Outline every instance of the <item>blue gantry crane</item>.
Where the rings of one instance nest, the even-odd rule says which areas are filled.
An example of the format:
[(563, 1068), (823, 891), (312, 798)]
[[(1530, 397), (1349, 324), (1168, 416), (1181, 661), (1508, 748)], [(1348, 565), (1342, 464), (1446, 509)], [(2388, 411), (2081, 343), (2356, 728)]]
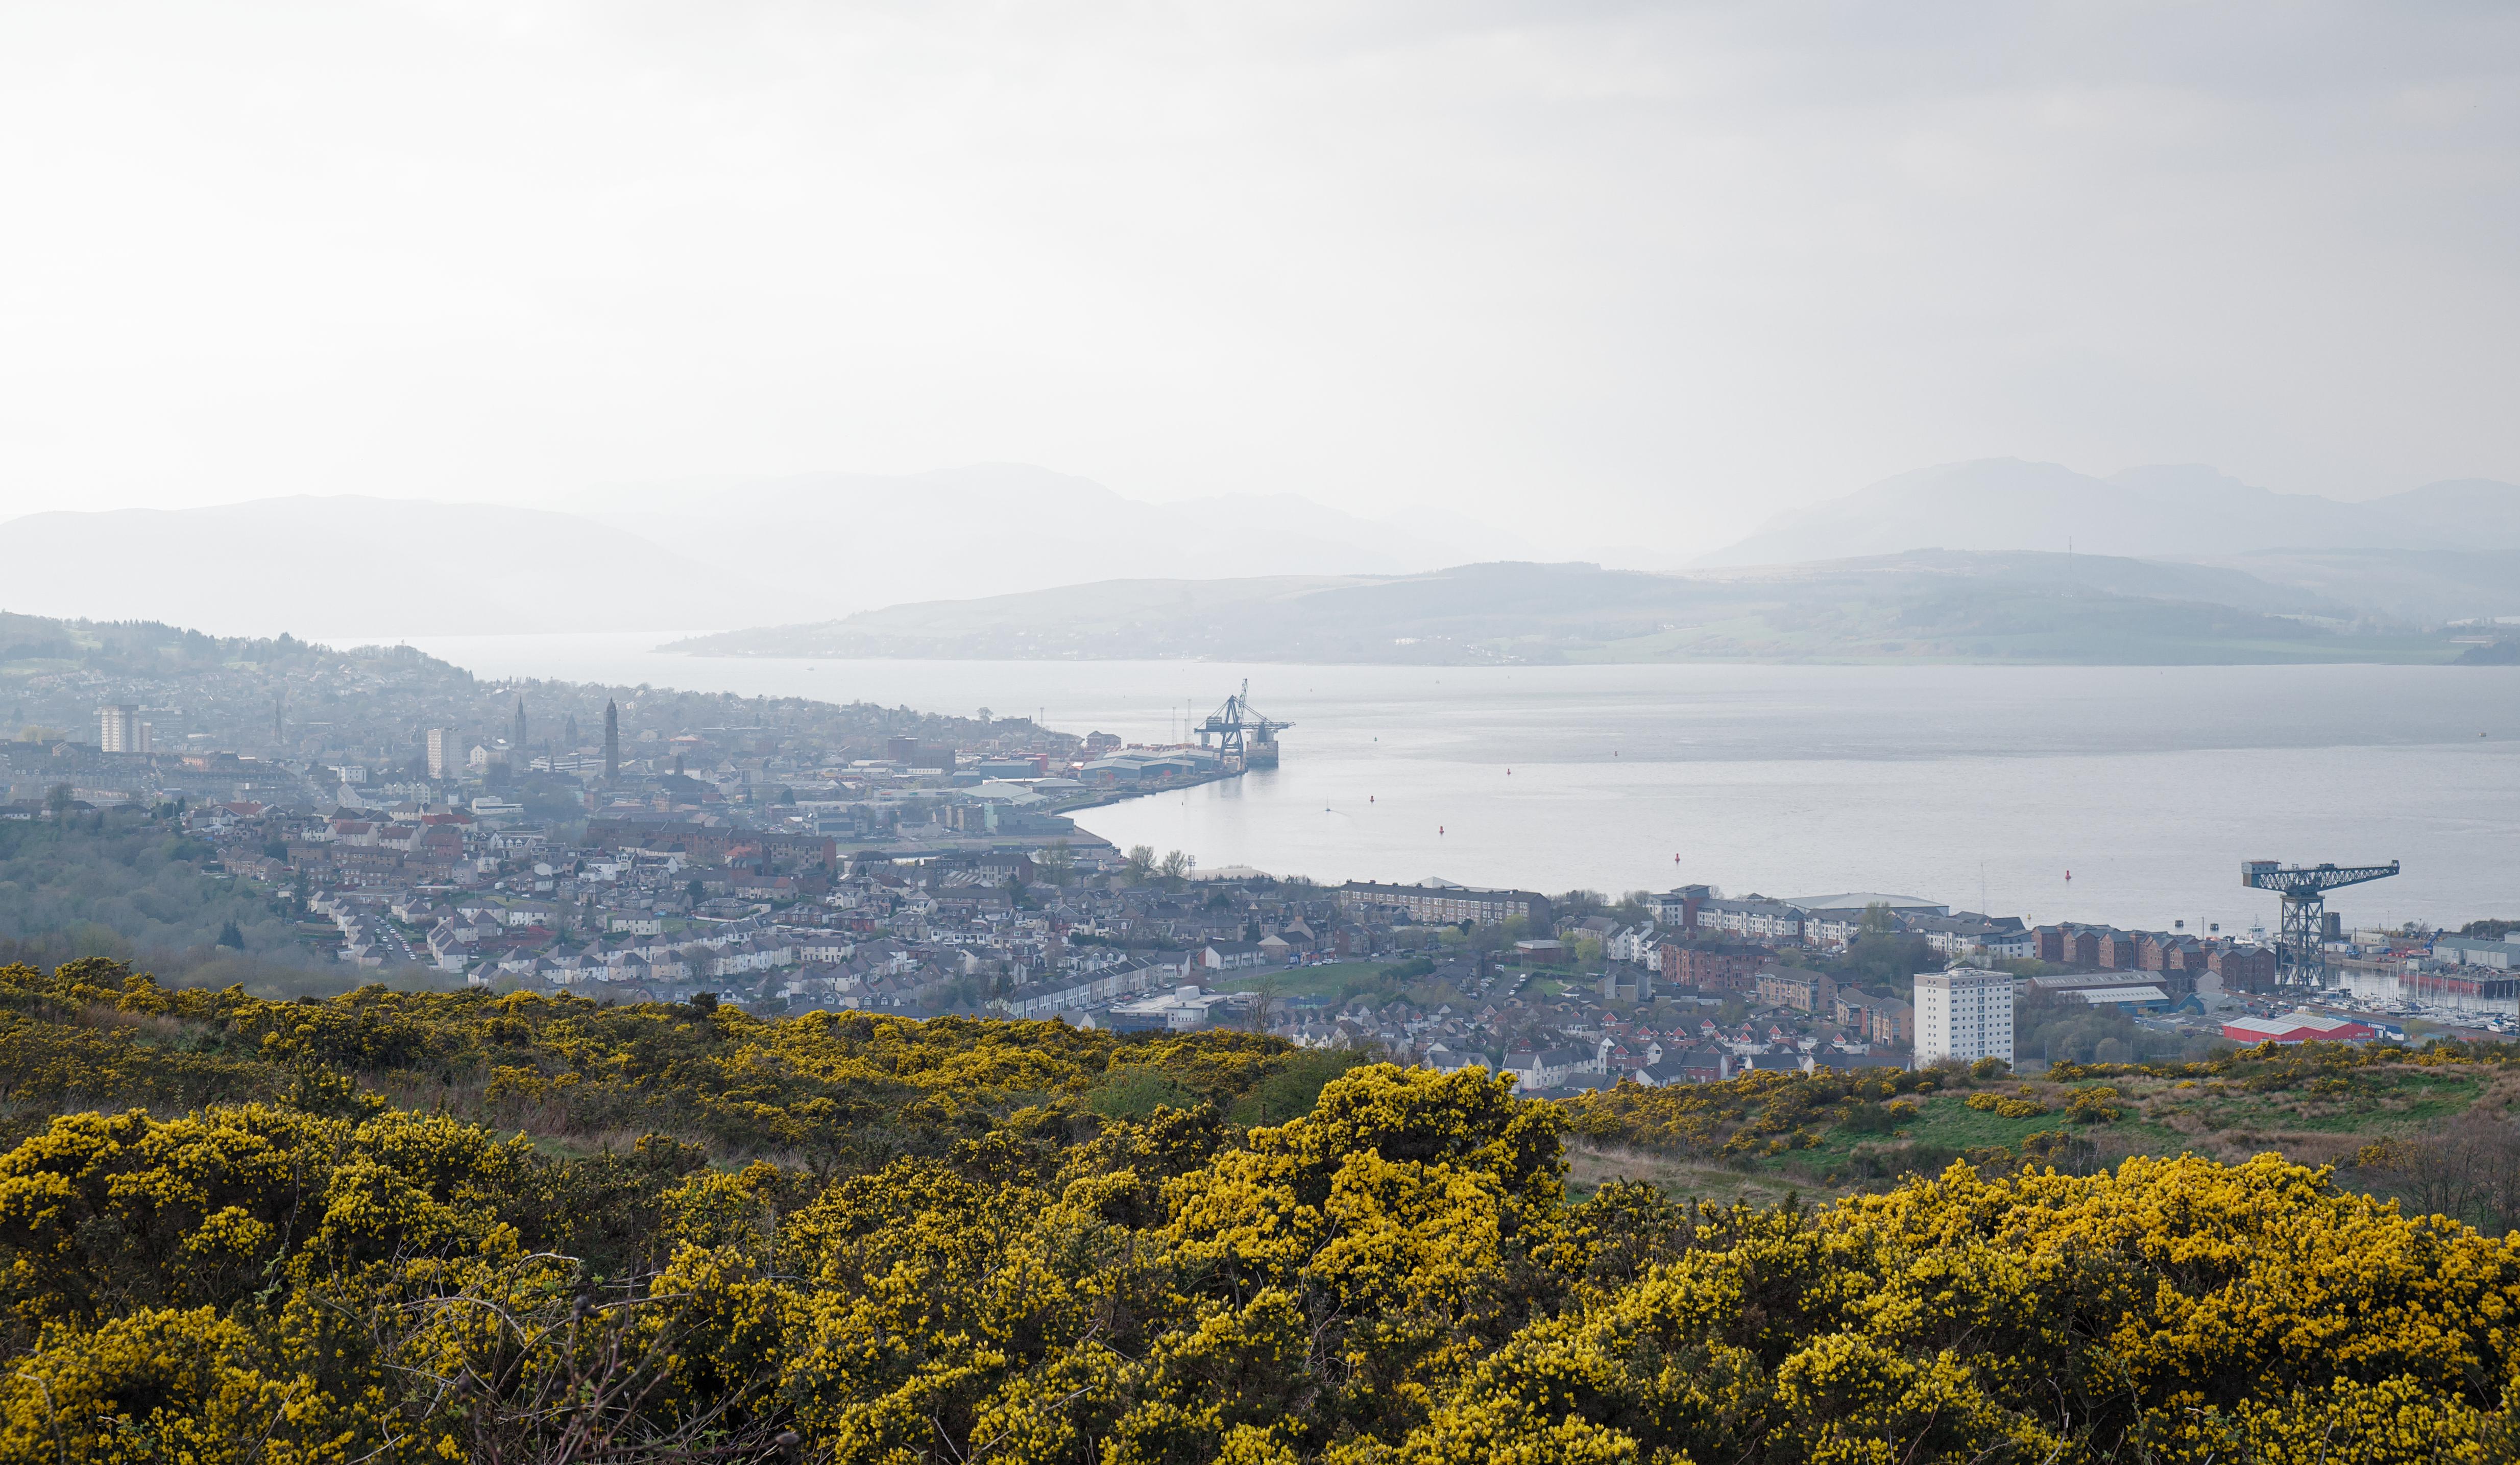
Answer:
[(1248, 702), (1248, 680), (1244, 679), (1238, 694), (1231, 697), (1196, 729), (1201, 746), (1209, 746), (1210, 737), (1216, 738), (1215, 749), (1230, 766), (1239, 769), (1274, 767), (1280, 762), (1276, 734), (1294, 725), (1289, 722), (1279, 721), (1258, 713)]
[(2394, 860), (2382, 865), (2347, 866), (2325, 863), (2313, 866), (2287, 866), (2272, 860), (2243, 861), (2243, 886), (2278, 893), (2282, 902), (2282, 920), (2277, 948), (2278, 982), (2321, 984), (2327, 971), (2323, 943), (2336, 935), (2337, 918), (2324, 911), (2324, 897), (2328, 891), (2398, 875), (2402, 865)]

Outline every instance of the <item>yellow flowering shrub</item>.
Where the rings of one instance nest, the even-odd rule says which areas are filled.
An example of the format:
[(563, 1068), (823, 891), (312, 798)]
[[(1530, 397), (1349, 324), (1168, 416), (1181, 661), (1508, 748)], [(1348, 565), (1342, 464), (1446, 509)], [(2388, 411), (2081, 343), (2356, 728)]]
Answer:
[[(2030, 1164), (2091, 1151), (2082, 1129), (2030, 1135), (2006, 1171), (1983, 1162), (1823, 1207), (1691, 1206), (1629, 1182), (1569, 1202), (1560, 1146), (1565, 1134), (1715, 1156), (1808, 1150), (1839, 1123), (1877, 1134), (1932, 1083), (2004, 1115), (2006, 1074), (1751, 1075), (1728, 1083), (1535, 1103), (1484, 1074), (1292, 1063), (1284, 1045), (1239, 1033), (1122, 1040), (1050, 1025), (825, 1018), (772, 1025), (727, 1012), (371, 990), (326, 1004), (163, 989), (105, 963), (0, 973), (0, 1015), (46, 1052), (0, 1057), (29, 1086), (0, 1181), (0, 1465), (94, 1460), (304, 1465), (539, 1459), (1291, 1465), (1465, 1462), (2362, 1462), (2512, 1460), (2507, 1394), (2520, 1380), (2520, 1248), (2445, 1217), (2409, 1214), (2284, 1160), (2133, 1159), (2085, 1175)], [(2240, 1054), (2169, 1078), (2245, 1092), (2395, 1079), (2356, 1050)], [(2065, 1119), (2104, 1123), (2122, 1104), (2116, 1074), (2070, 1073)], [(1179, 1102), (1097, 1106), (1121, 1082)], [(530, 1138), (478, 1122), (482, 1115), (553, 1123)], [(47, 1114), (103, 1093), (157, 1096)], [(2500, 1063), (2478, 1048), (2427, 1062)]]
[(57, 1330), (0, 1382), (0, 1460), (141, 1465), (164, 1461), (263, 1459), (292, 1465), (349, 1465), (376, 1450), (388, 1437), (369, 1398), (336, 1396), (303, 1375), (266, 1368), (265, 1349), (248, 1326), (205, 1306), (189, 1310), (146, 1308), (80, 1330)]
[(2124, 1109), (2119, 1103), (2120, 1091), (2112, 1085), (2091, 1084), (2072, 1089), (2066, 1104), (2066, 1114), (2074, 1121), (2090, 1123), (2113, 1122), (2123, 1117)]
[(2002, 1118), (2011, 1119), (2034, 1118), (2049, 1113), (2048, 1106), (2034, 1098), (2023, 1096), (2009, 1096), (1991, 1093), (1977, 1093), (1969, 1096), (1964, 1102), (1969, 1109), (1996, 1114)]

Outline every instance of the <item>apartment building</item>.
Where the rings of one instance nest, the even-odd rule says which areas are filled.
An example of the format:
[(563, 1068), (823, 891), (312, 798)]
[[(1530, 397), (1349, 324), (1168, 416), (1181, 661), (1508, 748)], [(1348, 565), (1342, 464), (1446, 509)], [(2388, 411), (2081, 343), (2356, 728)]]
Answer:
[(1549, 926), (1552, 912), (1547, 898), (1532, 892), (1471, 888), (1442, 882), (1412, 886), (1352, 881), (1341, 887), (1336, 895), (1343, 910), (1356, 911), (1397, 908), (1415, 921), (1431, 924), (1454, 924), (1464, 920), (1485, 926), (1520, 917), (1536, 930)]
[(110, 754), (149, 754), (154, 752), (154, 724), (139, 720), (139, 706), (126, 704), (102, 708), (99, 712), (99, 751)]
[(458, 729), (433, 727), (427, 730), (425, 738), (426, 764), (428, 777), (437, 781), (456, 777), (465, 762)]
[(2013, 1059), (2013, 978), (2007, 973), (1963, 967), (1916, 975), (1914, 988), (1915, 1062), (1921, 1067), (1948, 1057), (1965, 1062), (1990, 1057), (2009, 1062)]

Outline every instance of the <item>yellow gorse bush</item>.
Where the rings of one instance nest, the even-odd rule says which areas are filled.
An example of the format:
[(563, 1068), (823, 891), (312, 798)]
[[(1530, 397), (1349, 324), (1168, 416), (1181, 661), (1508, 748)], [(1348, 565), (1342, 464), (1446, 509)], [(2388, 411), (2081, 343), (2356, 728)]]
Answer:
[(1969, 1096), (1964, 1102), (1966, 1107), (2007, 1119), (2035, 1118), (2049, 1113), (2048, 1106), (2036, 1099), (2025, 1096), (2009, 1096), (1991, 1093), (1977, 1093)]
[[(1749, 1136), (1764, 1146), (1916, 1088), (1918, 1076), (1774, 1076), (1547, 1106), (1481, 1075), (1328, 1065), (1240, 1034), (1126, 1042), (1048, 1025), (825, 1020), (776, 1025), (681, 1009), (364, 993), (322, 1005), (170, 991), (93, 968), (30, 981), (0, 973), (0, 1003), (34, 1040), (109, 1061), (121, 1079), (28, 1058), (60, 1105), (127, 1084), (209, 1084), (209, 1102), (32, 1116), (0, 1159), (0, 1461), (363, 1462), (547, 1459), (1093, 1462), (1373, 1462), (2480, 1461), (2509, 1459), (2520, 1249), (2348, 1191), (2329, 1173), (2280, 1160), (2135, 1159), (2093, 1175), (1951, 1169), (1822, 1209), (1684, 1207), (1640, 1184), (1567, 1200), (1561, 1136), (1657, 1134), (1715, 1153)], [(1299, 1119), (1249, 1127), (1227, 1120), (1259, 1085), (1310, 1072), (1326, 1081)], [(1088, 1101), (1148, 1067), (1195, 1104), (1115, 1120)], [(582, 1126), (589, 1114), (676, 1120), (679, 1129), (608, 1146)], [(540, 1144), (478, 1121), (509, 1110), (549, 1124)], [(2066, 1111), (2096, 1122), (2118, 1095), (2087, 1080)], [(720, 1138), (744, 1114), (763, 1124), (747, 1155)]]

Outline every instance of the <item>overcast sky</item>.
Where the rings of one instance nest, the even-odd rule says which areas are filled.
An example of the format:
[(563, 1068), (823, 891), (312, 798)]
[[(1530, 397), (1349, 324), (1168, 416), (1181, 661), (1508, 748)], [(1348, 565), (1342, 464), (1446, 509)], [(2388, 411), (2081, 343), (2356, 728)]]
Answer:
[(2248, 4), (122, 4), (23, 2), (0, 14), (0, 510), (205, 503), (310, 490), (546, 501), (611, 481), (1024, 461), (1096, 478), (1141, 498), (1290, 490), (1372, 514), (1444, 503), (1572, 545), (1633, 532), (1708, 548), (1778, 509), (1934, 461), (2015, 454), (2100, 473), (2147, 461), (2208, 461), (2268, 486), (2362, 497), (2459, 475), (2520, 479), (2519, 7)]

